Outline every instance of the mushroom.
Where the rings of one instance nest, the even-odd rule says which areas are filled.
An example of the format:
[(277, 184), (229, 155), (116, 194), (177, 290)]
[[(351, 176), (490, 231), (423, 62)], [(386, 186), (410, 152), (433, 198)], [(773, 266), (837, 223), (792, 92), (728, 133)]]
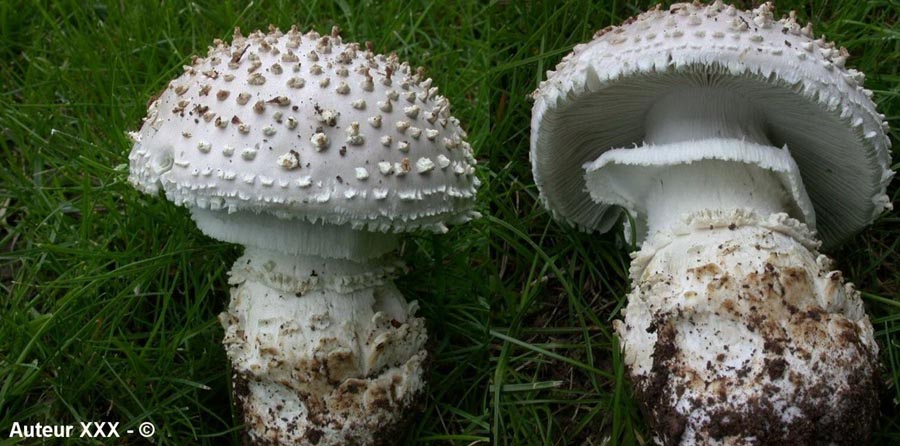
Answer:
[(818, 250), (839, 244), (891, 206), (885, 190), (891, 178), (888, 129), (862, 83), (864, 75), (845, 66), (847, 51), (812, 34), (812, 26), (797, 23), (794, 12), (777, 21), (770, 2), (746, 12), (716, 1), (710, 5), (677, 3), (668, 10), (657, 8), (597, 33), (591, 42), (576, 46), (534, 93), (530, 157), (542, 202), (557, 218), (586, 231), (606, 232), (627, 212), (625, 232), (641, 249), (632, 255), (630, 274), (633, 286), (622, 321), (614, 322), (635, 393), (661, 445), (861, 444), (868, 438), (877, 413), (876, 374), (878, 348), (859, 294)]
[(186, 207), (204, 235), (246, 247), (230, 272), (231, 302), (219, 318), (225, 330), (224, 344), (233, 367), (235, 400), (245, 419), (249, 444), (305, 445), (374, 444), (391, 440), (387, 437), (422, 394), (426, 333), (423, 319), (416, 316), (417, 302), (407, 302), (391, 281), (404, 269), (390, 254), (399, 246), (398, 233), (415, 230), (446, 231), (446, 226), (478, 217), (472, 206), (479, 181), (474, 175), (475, 162), (464, 132), (430, 78), (393, 55), (374, 54), (370, 46), (344, 42), (338, 34), (300, 33), (295, 26), (286, 34), (275, 28), (243, 37), (237, 29), (230, 45), (217, 39), (205, 57), (198, 57), (151, 103), (130, 155), (130, 183), (150, 195), (162, 191), (171, 202)]

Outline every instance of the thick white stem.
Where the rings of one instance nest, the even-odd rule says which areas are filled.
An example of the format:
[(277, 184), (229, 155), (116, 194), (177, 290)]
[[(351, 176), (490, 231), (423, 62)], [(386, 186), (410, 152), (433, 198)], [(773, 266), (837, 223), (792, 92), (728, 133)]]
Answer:
[(668, 166), (654, 175), (654, 182), (647, 190), (644, 200), (648, 234), (655, 234), (680, 221), (682, 217), (707, 209), (751, 209), (763, 216), (784, 211), (792, 200), (779, 180), (776, 173), (753, 164), (716, 160), (702, 160), (693, 163)]
[(743, 97), (728, 90), (714, 87), (688, 87), (676, 90), (656, 102), (647, 114), (645, 144), (663, 151), (686, 146), (704, 147), (713, 144), (720, 156), (694, 160), (679, 164), (672, 164), (653, 172), (652, 185), (648, 187), (642, 200), (644, 212), (647, 216), (647, 232), (651, 235), (680, 220), (681, 216), (707, 209), (751, 209), (764, 216), (788, 210), (792, 201), (808, 201), (803, 192), (802, 197), (793, 198), (774, 170), (747, 160), (739, 160), (733, 155), (749, 145), (755, 146), (756, 152), (780, 154), (781, 150), (771, 144), (765, 132), (763, 115)]
[(196, 207), (191, 209), (191, 215), (202, 232), (214, 239), (272, 251), (301, 256), (315, 256), (333, 259), (345, 259), (364, 261), (380, 257), (396, 248), (399, 242), (398, 234), (380, 233), (357, 230), (349, 225), (331, 225), (323, 223), (312, 223), (305, 220), (249, 211), (241, 211), (230, 213), (223, 211), (214, 211)]
[(390, 280), (403, 269), (396, 262), (378, 261), (367, 263), (309, 255), (291, 255), (249, 246), (231, 270), (232, 297), (228, 310), (220, 316), (225, 332), (224, 344), (234, 369), (236, 399), (245, 421), (248, 443), (256, 445), (311, 445), (324, 446), (350, 444), (368, 445), (381, 444), (421, 396), (424, 386), (422, 363), (427, 356), (423, 346), (427, 338), (423, 319), (415, 316), (417, 303), (407, 303)]
[(763, 116), (746, 98), (727, 89), (707, 86), (708, 87), (688, 87), (680, 88), (665, 96), (655, 103), (648, 113), (645, 124), (646, 132), (645, 143), (655, 145), (709, 139), (736, 139), (768, 146), (772, 145), (765, 133), (765, 124)]
[[(599, 202), (624, 206), (634, 217), (636, 234), (639, 241), (678, 224), (684, 216), (710, 209), (750, 209), (762, 215), (785, 212), (813, 227), (815, 220), (815, 212), (803, 186), (798, 167), (787, 150), (731, 138), (711, 138), (609, 150), (594, 161), (585, 165), (585, 181), (592, 198)], [(626, 235), (630, 235), (631, 228), (626, 226)]]

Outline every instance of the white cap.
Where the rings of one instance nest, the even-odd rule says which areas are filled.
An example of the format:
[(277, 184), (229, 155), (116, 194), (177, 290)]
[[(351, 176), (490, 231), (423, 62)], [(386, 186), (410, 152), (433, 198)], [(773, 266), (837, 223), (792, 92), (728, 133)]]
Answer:
[(371, 231), (398, 232), (416, 229), (445, 230), (445, 224), (464, 222), (476, 214), (472, 209), (478, 180), (474, 174), (474, 159), (464, 131), (449, 111), (449, 103), (423, 74), (395, 57), (374, 54), (369, 44), (343, 43), (336, 29), (330, 35), (302, 34), (294, 28), (285, 34), (272, 27), (267, 34), (257, 31), (244, 38), (237, 30), (230, 46), (217, 40), (205, 58), (197, 57), (151, 104), (141, 130), (132, 134), (135, 143), (130, 156), (130, 181), (141, 191), (153, 194), (162, 189), (169, 200), (195, 210), (268, 214), (281, 218), (301, 218), (308, 222), (341, 225)]
[(543, 202), (554, 216), (589, 231), (606, 231), (618, 220), (621, 209), (592, 201), (586, 189), (582, 166), (611, 149), (640, 145), (645, 138), (644, 117), (652, 103), (673, 90), (703, 85), (719, 85), (753, 102), (765, 120), (766, 137), (777, 147), (787, 146), (800, 169), (806, 190), (816, 209), (816, 227), (826, 245), (838, 243), (865, 226), (891, 204), (885, 189), (894, 173), (890, 170), (890, 145), (883, 116), (877, 113), (869, 90), (863, 89), (863, 73), (844, 67), (848, 52), (821, 38), (814, 38), (811, 25), (798, 24), (793, 12), (778, 21), (773, 18), (774, 9), (769, 2), (751, 11), (742, 11), (718, 1), (709, 5), (678, 3), (667, 10), (654, 9), (627, 21), (624, 26), (604, 28), (588, 43), (575, 46), (535, 92), (531, 132), (531, 158), (535, 180)]

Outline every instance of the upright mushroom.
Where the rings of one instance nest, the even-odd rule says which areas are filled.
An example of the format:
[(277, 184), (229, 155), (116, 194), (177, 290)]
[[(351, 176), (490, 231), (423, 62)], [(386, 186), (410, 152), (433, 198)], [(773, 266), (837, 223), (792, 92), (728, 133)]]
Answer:
[(811, 24), (799, 25), (793, 12), (777, 21), (770, 2), (745, 12), (718, 2), (711, 4), (673, 4), (668, 11), (658, 8), (597, 33), (591, 42), (576, 46), (534, 94), (531, 142), (532, 170), (544, 204), (555, 217), (588, 231), (608, 231), (627, 210), (626, 235), (642, 246), (633, 256), (630, 273), (633, 284), (623, 320), (615, 323), (635, 391), (660, 445), (862, 444), (868, 439), (877, 411), (876, 376), (878, 347), (858, 293), (819, 251), (816, 229), (826, 247), (837, 245), (891, 206), (885, 190), (892, 176), (887, 127), (863, 85), (863, 73), (845, 67), (847, 51), (822, 38), (814, 39)]
[(391, 443), (388, 436), (422, 392), (426, 331), (415, 302), (408, 303), (392, 283), (403, 267), (388, 254), (399, 246), (397, 233), (420, 229), (444, 233), (447, 224), (462, 223), (477, 215), (472, 203), (478, 180), (474, 175), (474, 159), (465, 134), (430, 79), (393, 55), (376, 55), (370, 46), (343, 42), (336, 29), (329, 35), (299, 32), (295, 27), (285, 34), (275, 28), (243, 37), (237, 29), (230, 45), (217, 40), (205, 57), (198, 57), (151, 103), (130, 155), (130, 181), (139, 190), (154, 195), (161, 189), (169, 200), (188, 208), (199, 229), (213, 238), (246, 246), (230, 273), (231, 302), (220, 318), (225, 331), (224, 344), (233, 366), (236, 402), (243, 414), (250, 445), (327, 445)]

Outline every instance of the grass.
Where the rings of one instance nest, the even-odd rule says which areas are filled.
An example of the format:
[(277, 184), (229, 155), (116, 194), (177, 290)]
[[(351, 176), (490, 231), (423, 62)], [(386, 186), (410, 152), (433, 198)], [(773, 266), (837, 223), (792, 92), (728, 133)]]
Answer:
[[(137, 127), (148, 98), (176, 74), (193, 53), (203, 53), (214, 37), (227, 38), (236, 24), (247, 30), (296, 23), (324, 32), (339, 23), (347, 40), (371, 40), (379, 51), (397, 51), (403, 59), (426, 66), (467, 129), (481, 165), (480, 205), (486, 217), (441, 236), (414, 234), (406, 238), (402, 254), (414, 270), (397, 283), (406, 296), (418, 299), (429, 324), (434, 359), (427, 405), (398, 444), (595, 445), (642, 445), (650, 438), (632, 398), (609, 322), (617, 316), (627, 290), (628, 247), (618, 233), (583, 235), (552, 221), (538, 203), (527, 159), (530, 106), (525, 97), (572, 46), (650, 5), (646, 2), (548, 0), (485, 2), (476, 0), (389, 2), (312, 0), (301, 2), (94, 2), (56, 0), (0, 2), (0, 178), (0, 445), (16, 443), (6, 436), (12, 423), (75, 424), (80, 421), (121, 421), (120, 432), (149, 419), (157, 425), (156, 445), (238, 445), (239, 423), (231, 409), (228, 366), (220, 344), (222, 332), (215, 318), (228, 299), (226, 275), (240, 248), (203, 237), (183, 209), (134, 191), (124, 180), (129, 143), (123, 132)], [(900, 216), (891, 212), (833, 254), (842, 270), (859, 285), (876, 328), (884, 363), (885, 401), (875, 443), (886, 445), (900, 443), (900, 253)], [(900, 4), (895, 0), (845, 2), (779, 1), (780, 10), (794, 8), (855, 55), (849, 63), (869, 74), (867, 85), (893, 128), (900, 128)], [(143, 444), (143, 440), (127, 435), (114, 444)], [(75, 439), (71, 444), (103, 444), (100, 440)]]

